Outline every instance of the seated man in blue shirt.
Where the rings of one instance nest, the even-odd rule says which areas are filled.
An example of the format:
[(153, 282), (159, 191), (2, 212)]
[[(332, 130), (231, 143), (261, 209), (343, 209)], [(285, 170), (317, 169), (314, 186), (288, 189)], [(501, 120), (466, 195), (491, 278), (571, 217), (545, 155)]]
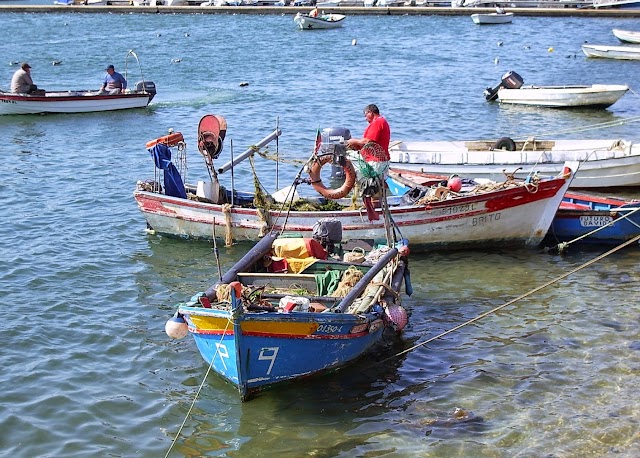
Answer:
[(109, 65), (105, 70), (107, 74), (104, 79), (103, 83), (100, 89), (99, 94), (105, 94), (114, 95), (119, 94), (124, 91), (127, 87), (127, 81), (120, 73), (116, 72), (113, 65)]

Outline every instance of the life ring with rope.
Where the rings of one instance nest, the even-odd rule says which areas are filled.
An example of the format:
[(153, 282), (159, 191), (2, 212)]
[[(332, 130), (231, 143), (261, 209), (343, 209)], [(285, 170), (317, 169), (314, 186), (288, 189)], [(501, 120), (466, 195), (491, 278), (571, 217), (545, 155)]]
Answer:
[(356, 180), (356, 172), (350, 160), (346, 160), (344, 165), (342, 166), (344, 173), (345, 180), (341, 187), (334, 189), (328, 188), (322, 183), (321, 174), (321, 170), (324, 165), (332, 162), (333, 158), (333, 154), (328, 154), (317, 157), (313, 162), (309, 168), (309, 176), (311, 180), (311, 184), (314, 189), (324, 197), (328, 199), (339, 199), (345, 197), (354, 187)]
[(176, 132), (153, 140), (146, 143), (146, 148), (149, 149), (160, 143), (162, 143), (170, 147), (175, 146), (184, 141), (184, 138), (181, 132)]

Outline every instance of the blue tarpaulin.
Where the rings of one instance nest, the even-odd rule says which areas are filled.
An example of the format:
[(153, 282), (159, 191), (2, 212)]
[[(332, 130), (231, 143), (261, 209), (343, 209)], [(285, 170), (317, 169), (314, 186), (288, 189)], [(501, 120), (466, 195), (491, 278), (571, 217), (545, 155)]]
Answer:
[(164, 171), (164, 182), (165, 194), (169, 196), (185, 198), (186, 200), (187, 197), (183, 181), (176, 167), (171, 161), (171, 151), (169, 147), (162, 143), (158, 143), (149, 150), (154, 160), (155, 166)]

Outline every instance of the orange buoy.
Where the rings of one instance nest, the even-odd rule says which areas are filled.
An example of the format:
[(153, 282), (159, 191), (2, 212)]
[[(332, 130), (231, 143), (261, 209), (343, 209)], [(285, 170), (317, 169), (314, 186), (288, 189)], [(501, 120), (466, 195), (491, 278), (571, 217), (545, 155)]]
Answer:
[(313, 188), (324, 197), (328, 199), (339, 199), (346, 196), (352, 189), (355, 184), (356, 178), (356, 173), (351, 161), (347, 160), (343, 166), (345, 180), (341, 187), (336, 189), (327, 188), (322, 182), (321, 175), (321, 168), (328, 163), (332, 162), (333, 157), (330, 153), (317, 158), (310, 167), (309, 174)]
[(176, 132), (153, 140), (146, 143), (146, 148), (149, 149), (155, 146), (156, 144), (161, 143), (165, 144), (168, 146), (174, 146), (179, 143), (184, 141), (184, 137), (180, 132)]

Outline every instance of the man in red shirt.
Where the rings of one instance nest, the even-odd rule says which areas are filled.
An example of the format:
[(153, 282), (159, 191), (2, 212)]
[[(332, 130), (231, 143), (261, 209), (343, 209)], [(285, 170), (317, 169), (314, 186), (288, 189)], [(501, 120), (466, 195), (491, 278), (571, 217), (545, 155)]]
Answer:
[[(364, 114), (369, 124), (364, 132), (363, 138), (358, 139), (354, 138), (346, 141), (346, 146), (353, 150), (361, 150), (368, 142), (374, 142), (381, 147), (384, 153), (380, 153), (374, 157), (366, 150), (362, 152), (363, 159), (368, 162), (382, 162), (390, 160), (388, 149), (390, 140), (390, 128), (388, 123), (384, 117), (380, 115), (378, 107), (374, 104), (370, 104), (364, 110)], [(383, 157), (376, 157), (381, 155)]]

